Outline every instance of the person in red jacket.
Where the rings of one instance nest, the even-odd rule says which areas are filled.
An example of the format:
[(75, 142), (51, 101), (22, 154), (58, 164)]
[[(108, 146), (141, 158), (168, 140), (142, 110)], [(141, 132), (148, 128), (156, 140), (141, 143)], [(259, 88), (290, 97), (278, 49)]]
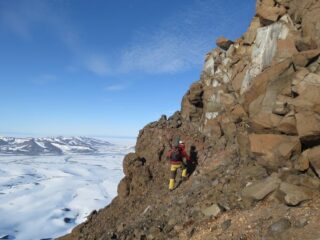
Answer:
[(177, 171), (180, 167), (182, 170), (182, 178), (186, 180), (187, 174), (187, 170), (186, 165), (187, 163), (190, 159), (187, 153), (186, 152), (184, 143), (180, 140), (168, 153), (168, 157), (170, 160), (171, 165), (170, 169), (171, 171), (171, 175), (169, 183), (169, 190), (173, 190), (175, 185), (175, 179)]

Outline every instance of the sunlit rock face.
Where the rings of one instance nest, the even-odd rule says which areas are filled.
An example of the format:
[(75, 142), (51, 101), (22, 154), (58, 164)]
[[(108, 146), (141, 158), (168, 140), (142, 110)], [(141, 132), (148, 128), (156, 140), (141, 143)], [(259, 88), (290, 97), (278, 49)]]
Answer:
[(270, 66), (277, 52), (278, 40), (286, 40), (289, 34), (289, 28), (284, 21), (279, 22), (275, 23), (265, 27), (259, 28), (257, 30), (256, 40), (255, 41), (252, 50), (251, 59), (252, 63), (250, 69), (248, 69), (242, 83), (241, 90), (240, 89), (241, 94), (248, 90), (251, 84), (252, 79), (263, 71), (265, 68)]
[[(208, 135), (216, 125), (212, 123), (213, 119), (219, 118), (233, 118), (240, 120), (232, 113), (235, 108), (238, 115), (239, 109), (244, 110), (246, 114), (242, 112), (240, 116), (245, 117), (249, 116), (254, 128), (258, 131), (269, 130), (293, 134), (297, 132), (295, 128), (295, 112), (288, 102), (297, 104), (302, 102), (295, 99), (283, 99), (292, 97), (293, 92), (296, 87), (292, 85), (291, 78), (296, 75), (298, 68), (304, 68), (313, 60), (317, 59), (318, 38), (314, 35), (318, 33), (318, 22), (310, 16), (312, 9), (309, 4), (303, 4), (298, 1), (266, 1), (257, 1), (257, 13), (243, 37), (234, 41), (220, 37), (216, 43), (222, 48), (216, 48), (207, 54), (200, 79), (197, 83), (197, 90), (192, 86), (183, 101), (182, 106), (182, 116), (190, 119), (199, 126), (199, 130)], [(315, 72), (318, 66), (315, 62), (311, 67)], [(275, 101), (279, 106), (276, 110)], [(310, 22), (310, 26), (305, 23)], [(305, 32), (309, 33), (307, 37)]]
[[(217, 41), (218, 47), (207, 53), (200, 78), (192, 84), (182, 100), (181, 109), (169, 118), (163, 117), (158, 121), (150, 124), (140, 131), (135, 154), (126, 156), (125, 165), (132, 166), (119, 186), (119, 197), (107, 208), (96, 214), (85, 224), (75, 229), (68, 239), (134, 239), (204, 239), (244, 239), (270, 239), (305, 239), (305, 233), (317, 234), (319, 218), (312, 219), (307, 227), (287, 229), (292, 225), (287, 219), (277, 222), (264, 222), (266, 212), (271, 215), (269, 219), (277, 219), (292, 214), (288, 207), (299, 205), (306, 216), (311, 216), (304, 207), (303, 202), (312, 200), (310, 205), (319, 206), (319, 200), (313, 196), (319, 194), (320, 161), (318, 157), (320, 142), (320, 1), (310, 0), (258, 0), (256, 13), (245, 34), (238, 39), (227, 39), (221, 36)], [(197, 160), (196, 171), (190, 175), (188, 181), (179, 185), (176, 191), (168, 193), (167, 182), (169, 175), (169, 166), (165, 161), (165, 154), (170, 148), (170, 142), (177, 135), (186, 141), (186, 147)], [(227, 226), (228, 222), (220, 222), (231, 212), (239, 214), (239, 224), (243, 219), (243, 209), (251, 211), (248, 222), (240, 230), (232, 227), (221, 232), (221, 228), (206, 228), (208, 221), (201, 214), (219, 206), (223, 210), (222, 217), (217, 215), (212, 225), (217, 226)], [(264, 211), (258, 218), (264, 221), (261, 226), (244, 229), (257, 223), (256, 202), (266, 200), (259, 208), (265, 206)], [(274, 235), (273, 229), (284, 221), (286, 224), (285, 235)], [(232, 214), (232, 223), (236, 219)]]

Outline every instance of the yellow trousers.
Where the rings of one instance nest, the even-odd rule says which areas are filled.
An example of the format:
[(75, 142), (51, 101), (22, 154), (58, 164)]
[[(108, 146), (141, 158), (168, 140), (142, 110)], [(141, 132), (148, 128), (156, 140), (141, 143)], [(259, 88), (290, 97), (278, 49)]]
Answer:
[(187, 175), (187, 170), (184, 164), (180, 163), (176, 164), (171, 164), (170, 170), (171, 172), (171, 177), (169, 183), (169, 190), (173, 190), (174, 189), (175, 181), (176, 174), (178, 169), (181, 168), (182, 170), (182, 174), (181, 174), (184, 179)]

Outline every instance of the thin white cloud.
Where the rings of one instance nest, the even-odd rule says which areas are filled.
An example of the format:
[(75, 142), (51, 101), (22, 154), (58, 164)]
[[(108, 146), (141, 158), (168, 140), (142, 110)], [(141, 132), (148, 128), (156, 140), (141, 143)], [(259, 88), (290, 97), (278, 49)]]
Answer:
[(228, 19), (223, 22), (216, 23), (214, 20), (219, 19), (224, 12), (216, 1), (208, 0), (199, 1), (195, 0), (192, 4), (186, 5), (184, 9), (165, 21), (160, 28), (155, 30), (151, 35), (140, 34), (140, 37), (128, 47), (122, 51), (120, 62), (120, 72), (140, 71), (150, 73), (173, 73), (187, 70), (191, 68), (202, 64), (204, 54), (211, 49), (209, 47), (214, 45), (213, 40), (210, 36), (214, 36), (219, 30), (218, 28), (222, 28), (226, 27), (228, 23)]
[(44, 23), (47, 24), (52, 20), (49, 1), (45, 1), (31, 0), (27, 1), (19, 0), (13, 1), (0, 1), (0, 25), (20, 37), (27, 39), (31, 39), (37, 26)]
[[(125, 74), (137, 71), (139, 72), (152, 74), (173, 73), (185, 71), (203, 65), (203, 57), (214, 45), (215, 36), (226, 29), (230, 31), (236, 27), (231, 24), (229, 16), (230, 12), (226, 12), (228, 8), (221, 5), (221, 1), (209, 0), (194, 0), (190, 3), (186, 3), (180, 11), (173, 13), (171, 17), (164, 19), (160, 26), (152, 31), (147, 33), (137, 30), (138, 34), (128, 37), (129, 43), (124, 46), (118, 46), (118, 56), (110, 56), (108, 52), (103, 52), (93, 46), (88, 46), (80, 36), (76, 26), (69, 21), (66, 15), (61, 10), (58, 14), (54, 6), (57, 1), (46, 1), (32, 0), (28, 1), (17, 1), (16, 4), (10, 4), (10, 1), (4, 1), (0, 2), (0, 22), (22, 38), (31, 38), (33, 34), (33, 27), (37, 24), (44, 24), (48, 27), (52, 28), (57, 36), (70, 52), (76, 60), (76, 64), (70, 64), (72, 68), (83, 68), (92, 73), (98, 76), (103, 76)], [(224, 4), (233, 4), (231, 0), (227, 0)], [(64, 1), (58, 2), (63, 6)]]
[(85, 60), (85, 65), (89, 71), (93, 72), (94, 74), (104, 76), (111, 72), (110, 71), (106, 60), (103, 56), (95, 55), (91, 55), (93, 56), (86, 57)]
[(49, 74), (44, 74), (42, 75), (41, 75), (37, 77), (32, 79), (31, 82), (36, 85), (45, 85), (50, 83), (53, 82), (57, 81), (57, 77), (55, 75)]
[[(106, 76), (109, 72), (109, 68), (106, 57), (102, 54), (97, 54), (90, 48), (92, 47), (86, 45), (79, 36), (75, 26), (71, 24), (67, 17), (63, 14), (63, 10), (58, 14), (55, 8), (58, 2), (34, 0), (22, 1), (17, 0), (14, 4), (10, 2), (0, 2), (0, 26), (4, 27), (19, 37), (26, 39), (31, 39), (35, 33), (36, 26), (40, 25), (52, 30), (51, 32), (58, 38), (73, 55), (80, 65), (88, 71), (100, 76)], [(62, 10), (64, 2), (61, 1), (62, 5)]]
[(128, 85), (126, 84), (114, 84), (116, 85), (111, 85), (106, 87), (105, 90), (108, 91), (120, 91), (124, 90), (128, 88)]
[(28, 23), (27, 21), (23, 21), (23, 19), (12, 11), (7, 11), (5, 12), (1, 12), (1, 20), (3, 25), (5, 26), (17, 35), (23, 38), (28, 39), (29, 39), (31, 35), (30, 32), (29, 28)]
[(135, 70), (150, 73), (176, 72), (178, 70), (186, 67), (187, 63), (186, 58), (185, 60), (181, 54), (184, 50), (179, 44), (176, 39), (165, 38), (161, 38), (151, 42), (147, 42), (142, 44), (138, 44), (127, 49), (122, 52), (120, 68), (119, 70), (124, 72), (137, 71)]

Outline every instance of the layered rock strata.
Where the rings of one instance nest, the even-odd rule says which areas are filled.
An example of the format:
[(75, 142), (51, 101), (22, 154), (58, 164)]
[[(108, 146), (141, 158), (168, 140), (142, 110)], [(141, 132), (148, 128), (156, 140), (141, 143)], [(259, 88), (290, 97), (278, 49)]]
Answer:
[[(316, 239), (320, 234), (317, 224), (319, 214), (320, 136), (320, 0), (258, 0), (256, 13), (246, 33), (240, 39), (230, 40), (223, 38), (217, 40), (218, 47), (206, 55), (204, 67), (199, 80), (193, 84), (183, 98), (181, 110), (168, 119), (164, 116), (158, 121), (150, 124), (140, 131), (135, 152), (126, 156), (123, 163), (125, 176), (118, 186), (118, 195), (109, 206), (91, 214), (87, 221), (74, 229), (72, 233), (60, 239), (256, 239), (295, 239), (300, 235), (307, 239)], [(192, 162), (189, 167), (190, 177), (172, 192), (168, 192), (169, 166), (165, 153), (170, 149), (172, 140), (178, 136), (185, 140)]]

